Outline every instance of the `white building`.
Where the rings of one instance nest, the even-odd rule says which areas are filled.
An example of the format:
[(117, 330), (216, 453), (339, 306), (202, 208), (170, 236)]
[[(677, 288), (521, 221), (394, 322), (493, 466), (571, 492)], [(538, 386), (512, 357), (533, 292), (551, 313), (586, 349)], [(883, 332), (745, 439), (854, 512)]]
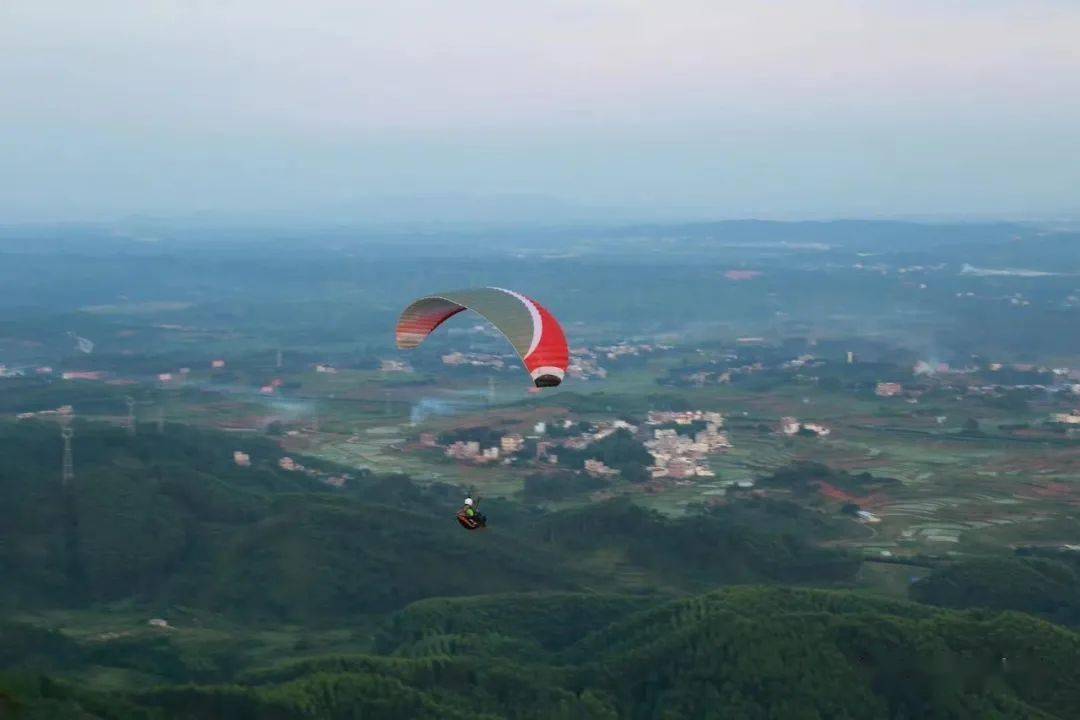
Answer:
[(457, 441), (448, 446), (445, 451), (445, 456), (457, 459), (473, 459), (480, 455), (480, 446), (478, 441)]
[(619, 475), (620, 471), (610, 467), (601, 461), (596, 459), (589, 459), (584, 462), (584, 469), (590, 476), (597, 477), (605, 477)]
[(500, 437), (500, 448), (505, 453), (515, 453), (520, 451), (524, 444), (524, 439), (520, 434), (513, 433)]
[(793, 417), (782, 417), (780, 423), (781, 432), (785, 435), (793, 435), (797, 434), (801, 426), (797, 419)]
[(831, 429), (823, 425), (815, 423), (803, 423), (801, 428), (815, 433), (820, 437), (828, 436), (831, 432)]
[(875, 394), (880, 397), (892, 397), (900, 394), (903, 389), (901, 384), (893, 382), (878, 382), (875, 388)]

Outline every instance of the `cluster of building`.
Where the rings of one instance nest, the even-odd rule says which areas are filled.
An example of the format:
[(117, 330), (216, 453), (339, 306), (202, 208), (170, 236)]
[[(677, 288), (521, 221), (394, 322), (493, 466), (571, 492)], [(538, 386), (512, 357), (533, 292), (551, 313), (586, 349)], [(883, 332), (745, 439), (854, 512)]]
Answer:
[(804, 354), (785, 362), (781, 365), (785, 369), (801, 369), (806, 367), (810, 367), (822, 365), (824, 363), (816, 359), (814, 355), (808, 354)]
[(719, 427), (723, 425), (724, 419), (720, 412), (695, 410), (691, 411), (648, 411), (646, 425), (662, 425), (667, 424), (690, 425), (696, 422), (705, 422)]
[(74, 413), (73, 406), (69, 405), (65, 405), (56, 409), (31, 412), (18, 413), (16, 416), (17, 419), (52, 418), (70, 418)]
[[(9, 368), (4, 365), (0, 364), (0, 378), (23, 377), (31, 373), (40, 376), (53, 375), (55, 371), (52, 366), (39, 366), (31, 369), (21, 368)], [(111, 376), (109, 372), (96, 370), (94, 371), (62, 371), (59, 375), (62, 380), (69, 380), (102, 381)], [(172, 383), (183, 379), (191, 373), (190, 367), (182, 367), (177, 370), (158, 373), (154, 376), (157, 382), (165, 384)], [(220, 359), (211, 361), (211, 368), (216, 369), (223, 369), (226, 365), (225, 361)], [(137, 381), (131, 380), (111, 381), (115, 384), (129, 384)]]
[(276, 393), (278, 388), (279, 388), (283, 385), (283, 381), (279, 378), (275, 378), (266, 385), (260, 386), (260, 393), (264, 395), (272, 395)]
[(726, 433), (722, 431), (724, 417), (719, 413), (706, 411), (670, 412), (650, 411), (647, 423), (651, 425), (675, 424), (685, 426), (698, 422), (706, 422), (705, 428), (696, 432), (693, 436), (682, 435), (675, 429), (654, 428), (653, 438), (643, 443), (653, 459), (653, 464), (649, 469), (652, 478), (688, 479), (694, 477), (713, 477), (714, 473), (704, 462), (708, 455), (724, 452), (731, 448), (731, 443)]
[[(766, 369), (765, 365), (759, 361), (742, 365), (713, 370), (699, 369), (689, 371), (671, 372), (670, 376), (674, 384), (698, 386), (727, 384), (732, 381), (733, 376), (760, 372)], [(790, 369), (802, 366), (808, 361), (796, 359), (784, 365)], [(721, 361), (730, 362), (737, 360), (736, 356), (724, 356)], [(793, 366), (789, 363), (799, 363)]]
[(903, 386), (899, 383), (893, 382), (878, 382), (875, 388), (875, 395), (885, 398), (890, 397), (894, 397), (902, 394), (903, 390)]
[(730, 383), (732, 375), (732, 371), (726, 370), (724, 371), (697, 371), (688, 373), (676, 378), (677, 382), (689, 384), (694, 386), (701, 387), (708, 385), (717, 385)]
[(61, 373), (61, 378), (64, 380), (90, 380), (97, 381), (105, 379), (105, 373), (101, 371), (69, 371)]
[[(447, 446), (444, 450), (445, 456), (454, 459), (467, 461), (480, 464), (495, 462), (502, 459), (507, 463), (512, 456), (523, 450), (525, 438), (516, 432), (501, 436), (498, 446), (482, 448), (479, 441), (456, 441)], [(432, 433), (423, 433), (420, 438), (420, 444), (427, 447), (438, 447), (437, 439)]]
[[(1007, 365), (999, 362), (988, 363), (985, 369), (994, 374), (1010, 370), (1020, 373), (1031, 373), (1048, 376), (1045, 381), (1030, 383), (1015, 383), (1003, 384), (999, 383), (983, 384), (969, 382), (944, 386), (957, 391), (977, 396), (999, 396), (1003, 391), (1016, 390), (1031, 390), (1052, 393), (1069, 393), (1080, 395), (1080, 375), (1080, 369), (1061, 367), (1054, 368), (1027, 363), (1015, 363)], [(978, 372), (979, 368), (966, 368), (961, 370), (953, 369), (948, 372), (950, 376), (968, 375)]]
[(587, 474), (593, 477), (597, 477), (602, 478), (616, 476), (620, 474), (619, 470), (610, 467), (598, 459), (587, 459), (584, 463), (584, 469)]
[[(1066, 367), (1062, 367), (1052, 368), (1044, 366), (1040, 366), (1030, 363), (1014, 363), (1009, 366), (1010, 369), (1020, 372), (1035, 372), (1045, 374), (1051, 372), (1054, 376), (1075, 379), (1080, 379), (1080, 370)], [(988, 364), (988, 369), (993, 372), (999, 372), (1005, 368), (1004, 363), (993, 362)]]
[(1053, 423), (1072, 425), (1080, 425), (1080, 410), (1073, 410), (1066, 413), (1054, 413), (1050, 415), (1049, 421)]
[(156, 377), (159, 382), (165, 384), (171, 383), (177, 380), (185, 379), (190, 373), (190, 368), (186, 367), (182, 367), (176, 373), (168, 372), (159, 373)]
[[(584, 450), (594, 443), (612, 435), (620, 430), (624, 430), (631, 434), (637, 434), (638, 427), (623, 420), (615, 420), (613, 421), (601, 421), (593, 425), (587, 431), (549, 443), (550, 446), (559, 446), (574, 450)], [(571, 420), (564, 420), (562, 425), (563, 429), (569, 429), (574, 426)]]
[(352, 479), (350, 475), (346, 474), (340, 475), (328, 475), (311, 468), (308, 468), (287, 456), (282, 456), (278, 462), (278, 466), (283, 470), (291, 472), (300, 472), (334, 487), (343, 487), (348, 480)]
[(478, 367), (489, 367), (500, 370), (505, 367), (505, 361), (502, 357), (495, 355), (483, 353), (469, 353), (453, 352), (442, 356), (442, 362), (446, 365), (455, 366), (466, 365)]
[(480, 443), (477, 441), (456, 441), (447, 446), (444, 451), (445, 456), (453, 459), (462, 460), (474, 460), (480, 457), (481, 452)]
[(469, 461), (480, 464), (499, 460), (500, 449), (494, 446), (482, 449), (479, 442), (475, 441), (458, 441), (447, 446), (444, 452), (446, 456), (453, 459)]
[(386, 373), (412, 373), (413, 369), (408, 363), (398, 360), (388, 360), (384, 359), (380, 361), (380, 371)]
[(746, 281), (756, 279), (762, 275), (761, 271), (749, 270), (739, 270), (733, 269), (724, 272), (724, 277), (729, 280), (736, 281)]
[[(60, 380), (105, 380), (109, 374), (103, 370), (67, 370), (60, 373)], [(163, 384), (168, 384), (181, 381), (188, 377), (192, 369), (188, 367), (182, 367), (174, 371), (158, 372), (154, 379)], [(33, 370), (39, 375), (52, 375), (54, 369), (46, 365)], [(216, 359), (211, 362), (211, 367), (215, 369), (225, 368), (225, 359)], [(109, 380), (109, 384), (133, 384), (135, 380), (125, 379)], [(23, 375), (23, 371), (18, 371), (19, 375)], [(4, 373), (0, 372), (0, 378)]]
[(591, 378), (606, 378), (608, 371), (599, 365), (596, 353), (585, 348), (571, 350), (570, 362), (567, 368), (567, 374), (572, 378), (579, 380), (587, 380)]
[[(335, 475), (326, 474), (312, 468), (308, 468), (286, 455), (278, 459), (278, 468), (288, 472), (299, 472), (334, 487), (342, 487), (353, 477), (349, 474)], [(234, 463), (240, 467), (252, 467), (251, 454), (238, 450), (233, 453)]]
[[(732, 445), (723, 428), (724, 419), (720, 413), (707, 411), (688, 411), (682, 412), (650, 411), (647, 423), (652, 426), (652, 436), (643, 443), (654, 461), (649, 470), (652, 478), (688, 479), (694, 477), (713, 477), (714, 473), (708, 468), (705, 461), (708, 455), (727, 451)], [(548, 432), (548, 423), (538, 421), (533, 428), (535, 434), (528, 437), (535, 442), (535, 462), (549, 464), (558, 463), (558, 448), (581, 451), (621, 430), (636, 436), (640, 428), (624, 420), (594, 422), (586, 431), (564, 437), (542, 437)], [(445, 457), (477, 464), (500, 462), (509, 463), (524, 450), (527, 438), (518, 433), (509, 433), (500, 437), (498, 445), (484, 448), (479, 440), (460, 440), (443, 447)], [(583, 464), (583, 471), (594, 477), (613, 477), (620, 473), (619, 469), (608, 466), (598, 458), (587, 458)], [(701, 422), (705, 426), (690, 435), (681, 435), (676, 429), (656, 427), (662, 425), (690, 426)], [(434, 433), (421, 433), (418, 443), (423, 447), (436, 448), (440, 446)], [(576, 423), (565, 418), (559, 425), (563, 430), (571, 430)]]
[(660, 344), (620, 342), (612, 345), (597, 346), (593, 348), (583, 347), (571, 348), (570, 364), (567, 369), (567, 373), (570, 377), (580, 380), (587, 380), (591, 378), (605, 378), (609, 372), (599, 364), (601, 359), (614, 361), (627, 357), (636, 357), (660, 351), (671, 350), (673, 346)]
[(607, 346), (596, 346), (593, 352), (597, 355), (601, 355), (610, 360), (614, 360), (621, 357), (632, 356), (638, 356), (655, 352), (674, 349), (668, 345), (642, 343), (640, 344), (621, 342), (616, 344)]
[(780, 423), (780, 431), (783, 435), (792, 436), (804, 431), (812, 433), (819, 437), (823, 437), (827, 436), (831, 433), (831, 429), (821, 424), (815, 423), (803, 423), (793, 417), (782, 417)]

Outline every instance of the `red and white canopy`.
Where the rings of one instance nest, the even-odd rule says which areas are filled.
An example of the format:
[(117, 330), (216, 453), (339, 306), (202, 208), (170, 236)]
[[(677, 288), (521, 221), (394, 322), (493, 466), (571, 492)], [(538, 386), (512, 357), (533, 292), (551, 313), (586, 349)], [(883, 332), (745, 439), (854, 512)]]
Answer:
[(466, 310), (475, 311), (486, 319), (508, 339), (518, 353), (537, 387), (558, 386), (564, 378), (569, 359), (569, 352), (564, 332), (555, 317), (536, 301), (514, 291), (501, 288), (479, 288), (445, 292), (419, 298), (407, 307), (397, 321), (396, 340), (399, 349), (411, 349), (419, 346), (428, 335), (451, 317)]

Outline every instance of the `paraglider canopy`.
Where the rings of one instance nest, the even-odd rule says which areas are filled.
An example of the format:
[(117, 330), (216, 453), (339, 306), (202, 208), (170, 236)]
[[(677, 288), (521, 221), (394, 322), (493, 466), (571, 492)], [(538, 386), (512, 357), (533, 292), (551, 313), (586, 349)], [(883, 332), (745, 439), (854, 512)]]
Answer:
[(561, 327), (553, 315), (537, 302), (512, 290), (490, 287), (445, 292), (423, 297), (410, 304), (399, 318), (396, 330), (396, 340), (398, 349), (413, 349), (445, 321), (464, 310), (473, 310), (485, 318), (508, 339), (521, 358), (536, 387), (550, 387), (559, 385), (563, 379), (569, 362), (569, 353), (565, 336)]

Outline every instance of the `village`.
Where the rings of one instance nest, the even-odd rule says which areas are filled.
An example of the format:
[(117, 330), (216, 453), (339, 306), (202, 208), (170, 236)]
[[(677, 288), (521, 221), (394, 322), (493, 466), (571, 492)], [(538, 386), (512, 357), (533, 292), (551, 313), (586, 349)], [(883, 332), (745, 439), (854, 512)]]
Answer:
[[(559, 465), (561, 455), (585, 456), (600, 443), (619, 432), (643, 446), (652, 462), (644, 468), (651, 479), (683, 480), (715, 477), (707, 462), (710, 456), (726, 452), (733, 446), (724, 429), (724, 417), (718, 412), (696, 410), (679, 412), (648, 411), (646, 422), (636, 425), (621, 418), (588, 422), (564, 418), (556, 423), (536, 422), (528, 433), (510, 432), (486, 440), (465, 438), (442, 444), (434, 432), (421, 432), (414, 447), (425, 450), (439, 449), (445, 458), (476, 465), (495, 464), (530, 464), (541, 467)], [(612, 478), (620, 475), (622, 471), (607, 464), (599, 457), (585, 457), (574, 469), (596, 478)], [(487, 429), (477, 429), (476, 435), (487, 434)]]

